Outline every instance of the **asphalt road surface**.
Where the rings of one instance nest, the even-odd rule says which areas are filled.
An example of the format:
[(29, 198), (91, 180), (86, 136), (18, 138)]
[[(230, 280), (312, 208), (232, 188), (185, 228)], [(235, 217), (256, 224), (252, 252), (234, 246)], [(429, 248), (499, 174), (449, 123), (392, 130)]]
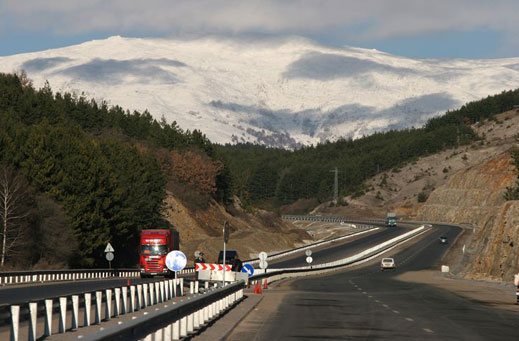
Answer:
[(448, 247), (438, 242), (439, 235), (446, 235), (451, 242), (461, 230), (446, 226), (435, 226), (435, 229), (420, 240), (394, 255), (397, 266), (395, 271), (381, 271), (378, 263), (357, 270), (340, 272), (332, 275), (302, 279), (292, 282), (288, 291), (276, 310), (259, 319), (257, 314), (261, 314), (261, 304), (235, 330), (228, 339), (233, 340), (346, 340), (362, 339), (417, 340), (423, 339), (452, 340), (519, 340), (519, 312), (501, 310), (458, 296), (445, 290), (426, 285), (398, 281), (392, 278), (398, 273), (424, 269), (439, 265), (439, 260)]
[[(313, 261), (310, 265), (316, 265), (329, 262), (348, 257), (361, 252), (371, 247), (384, 242), (390, 239), (409, 231), (409, 229), (405, 229), (397, 226), (389, 228), (381, 227), (381, 229), (372, 234), (361, 236), (359, 239), (342, 241), (335, 245), (325, 245), (324, 248), (317, 251), (312, 251), (312, 255)], [(272, 262), (267, 259), (270, 268), (286, 268), (307, 266), (309, 265), (306, 261), (305, 251), (301, 251), (293, 256), (286, 260), (277, 260)]]

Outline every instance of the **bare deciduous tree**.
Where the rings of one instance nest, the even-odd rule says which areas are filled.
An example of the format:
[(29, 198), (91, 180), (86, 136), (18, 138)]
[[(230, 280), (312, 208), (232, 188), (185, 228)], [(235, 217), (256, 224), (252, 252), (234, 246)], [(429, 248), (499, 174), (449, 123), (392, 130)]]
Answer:
[(5, 168), (0, 170), (0, 222), (2, 223), (1, 230), (1, 242), (0, 267), (4, 266), (7, 256), (13, 247), (15, 247), (19, 241), (21, 235), (23, 220), (27, 217), (28, 213), (25, 209), (24, 201), (26, 200), (28, 193), (28, 186), (27, 182), (23, 176), (19, 175), (11, 168)]

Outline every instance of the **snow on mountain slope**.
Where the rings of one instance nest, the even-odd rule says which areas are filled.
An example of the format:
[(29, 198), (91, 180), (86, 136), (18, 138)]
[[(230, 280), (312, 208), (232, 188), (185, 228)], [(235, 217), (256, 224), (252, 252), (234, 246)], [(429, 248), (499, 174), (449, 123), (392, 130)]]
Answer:
[(176, 121), (183, 130), (199, 129), (213, 142), (253, 142), (288, 148), (340, 138), (355, 138), (381, 131), (421, 126), (429, 118), (483, 97), (519, 87), (519, 58), (491, 60), (418, 60), (394, 56), (379, 51), (348, 47), (333, 48), (320, 45), (306, 39), (295, 37), (280, 39), (247, 40), (215, 38), (184, 40), (123, 38), (118, 36), (63, 48), (4, 57), (0, 57), (0, 72), (26, 71), (37, 87), (42, 86), (47, 79), (54, 91), (83, 93), (87, 96), (129, 109), (143, 111), (147, 108), (157, 120), (164, 116), (168, 122)]

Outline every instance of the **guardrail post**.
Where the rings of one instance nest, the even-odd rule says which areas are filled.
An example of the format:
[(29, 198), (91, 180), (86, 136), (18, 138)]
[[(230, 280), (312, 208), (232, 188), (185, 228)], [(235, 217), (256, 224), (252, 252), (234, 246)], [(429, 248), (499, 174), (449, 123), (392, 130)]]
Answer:
[(161, 302), (162, 302), (160, 295), (160, 286), (159, 282), (155, 282), (154, 284), (155, 292), (155, 303), (157, 304)]
[(199, 324), (198, 327), (199, 327), (205, 323), (204, 318), (204, 308), (203, 308), (198, 311), (198, 316), (199, 314), (198, 319)]
[(114, 317), (116, 317), (120, 315), (120, 293), (121, 289), (119, 288), (115, 288), (114, 291), (115, 298), (114, 313)]
[(146, 308), (148, 305), (148, 284), (143, 284), (143, 301), (144, 305), (143, 308)]
[(158, 330), (153, 333), (153, 338), (152, 336), (153, 341), (162, 341), (163, 331), (162, 327), (161, 329)]
[(149, 288), (150, 301), (150, 305), (154, 305), (155, 304), (154, 301), (155, 303), (154, 290), (155, 286), (154, 283), (150, 283)]
[(127, 300), (128, 288), (126, 287), (122, 287), (122, 307), (121, 312), (122, 314), (126, 314), (128, 311), (128, 298)]
[(170, 324), (165, 327), (164, 326), (163, 333), (163, 340), (166, 341), (170, 341), (172, 339), (172, 335), (171, 331), (172, 329), (172, 325)]
[(161, 302), (167, 301), (167, 299), (165, 293), (165, 281), (161, 281), (160, 284), (160, 288)]
[(187, 317), (182, 317), (180, 320), (180, 337), (186, 337), (187, 335)]
[(176, 321), (172, 323), (172, 340), (180, 340), (180, 325), (179, 320), (176, 320)]
[(207, 306), (206, 305), (203, 309), (203, 319), (204, 323), (208, 321), (209, 319), (209, 307)]
[(131, 286), (130, 287), (130, 312), (134, 312), (136, 310), (135, 299), (135, 291), (136, 287), (133, 285)]
[(95, 322), (96, 324), (100, 324), (101, 323), (101, 319), (102, 301), (102, 292), (100, 291), (96, 291), (95, 296), (96, 294), (96, 305), (95, 318)]
[(37, 326), (37, 302), (30, 302), (29, 305), (29, 333), (28, 337), (29, 341), (34, 341), (36, 340)]
[(170, 298), (175, 297), (174, 290), (174, 280), (172, 279), (170, 279), (168, 280), (169, 284), (169, 293), (170, 291), (169, 298), (172, 299)]
[(164, 283), (165, 299), (166, 301), (171, 299), (170, 291), (169, 286), (170, 286), (170, 282), (169, 280), (165, 280)]
[(142, 295), (142, 286), (143, 285), (139, 284), (137, 286), (137, 303), (135, 307), (135, 310), (139, 310), (142, 309), (143, 302)]
[(189, 293), (192, 294), (194, 294), (194, 282), (192, 281), (188, 284), (190, 284), (190, 289)]
[(66, 329), (66, 318), (67, 302), (67, 298), (65, 297), (59, 297), (59, 333), (64, 333)]
[(194, 291), (195, 293), (199, 293), (199, 281), (195, 281), (194, 287)]
[(11, 321), (10, 340), (13, 341), (18, 341), (19, 331), (19, 318), (20, 306), (18, 305), (11, 305), (10, 309), (11, 315)]
[(194, 331), (193, 324), (193, 313), (192, 313), (187, 316), (187, 331), (188, 333), (192, 333)]
[(205, 283), (205, 289), (207, 290), (209, 287), (209, 283), (207, 280)]
[(84, 296), (84, 321), (83, 326), (86, 326), (84, 327), (90, 326), (91, 322), (91, 293), (85, 293)]
[(182, 278), (179, 279), (180, 283), (180, 296), (184, 296), (184, 288), (183, 290), (184, 283), (184, 279)]
[(175, 297), (179, 296), (177, 294), (178, 291), (176, 290), (178, 289), (177, 286), (178, 280), (176, 279), (174, 279), (173, 282), (174, 283), (173, 287), (174, 297)]
[(52, 316), (53, 300), (51, 299), (46, 299), (44, 305), (45, 303), (45, 327), (44, 336), (51, 336), (52, 334)]
[(105, 292), (106, 297), (105, 308), (105, 320), (107, 320), (107, 321), (111, 319), (111, 313), (112, 297), (112, 293), (111, 289), (106, 289)]
[(193, 329), (198, 329), (200, 325), (199, 318), (199, 312), (198, 310), (193, 313)]
[(73, 329), (77, 329), (79, 326), (79, 315), (78, 317), (79, 311), (79, 296), (77, 295), (72, 295), (71, 300), (72, 298), (72, 317), (71, 328)]

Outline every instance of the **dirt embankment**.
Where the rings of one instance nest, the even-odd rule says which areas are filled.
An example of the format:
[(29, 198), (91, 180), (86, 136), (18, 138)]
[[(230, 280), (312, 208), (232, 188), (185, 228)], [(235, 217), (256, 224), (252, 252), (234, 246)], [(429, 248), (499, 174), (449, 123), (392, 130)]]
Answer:
[(207, 262), (216, 262), (219, 251), (223, 249), (223, 225), (226, 220), (231, 231), (227, 250), (237, 250), (241, 259), (249, 259), (256, 256), (261, 251), (270, 252), (284, 250), (297, 247), (314, 239), (302, 229), (298, 229), (277, 217), (272, 213), (259, 210), (253, 213), (246, 213), (239, 207), (239, 203), (234, 204), (233, 216), (215, 201), (211, 201), (207, 209), (201, 210), (190, 210), (185, 206), (170, 193), (168, 193), (164, 215), (179, 231), (181, 242), (181, 250), (188, 256), (190, 266), (194, 258), (194, 252), (198, 250), (203, 251)]

